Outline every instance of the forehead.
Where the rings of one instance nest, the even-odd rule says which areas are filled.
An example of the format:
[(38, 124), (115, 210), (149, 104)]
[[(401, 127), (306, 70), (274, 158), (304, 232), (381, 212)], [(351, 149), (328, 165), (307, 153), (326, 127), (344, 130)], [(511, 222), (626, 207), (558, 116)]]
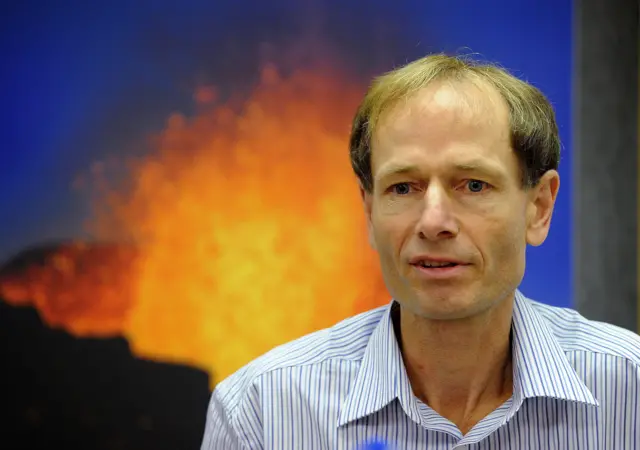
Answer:
[(374, 173), (387, 163), (399, 164), (414, 163), (419, 161), (404, 161), (408, 159), (417, 159), (422, 162), (459, 165), (465, 163), (464, 159), (485, 160), (492, 165), (503, 164), (505, 170), (511, 169), (515, 157), (510, 144), (509, 111), (506, 103), (498, 92), (487, 84), (467, 82), (441, 82), (430, 86), (418, 92), (409, 98), (398, 103), (381, 117), (372, 141), (372, 166)]

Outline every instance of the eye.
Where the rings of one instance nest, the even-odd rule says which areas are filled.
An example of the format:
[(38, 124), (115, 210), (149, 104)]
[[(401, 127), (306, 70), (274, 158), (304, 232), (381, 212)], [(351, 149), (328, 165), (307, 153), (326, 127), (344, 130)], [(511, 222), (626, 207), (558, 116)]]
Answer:
[(488, 184), (485, 182), (477, 180), (468, 180), (466, 184), (466, 185), (471, 192), (476, 193), (482, 192), (483, 189), (488, 187)]
[(411, 187), (409, 183), (399, 183), (392, 186), (391, 186), (390, 190), (394, 193), (398, 195), (406, 195), (410, 193), (411, 191)]

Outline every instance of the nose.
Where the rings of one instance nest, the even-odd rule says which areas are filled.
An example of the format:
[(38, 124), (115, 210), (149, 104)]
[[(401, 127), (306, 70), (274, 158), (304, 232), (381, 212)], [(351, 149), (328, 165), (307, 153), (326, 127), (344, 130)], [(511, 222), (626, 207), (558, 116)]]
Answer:
[(416, 226), (416, 232), (421, 239), (435, 241), (455, 237), (459, 232), (459, 226), (453, 211), (453, 206), (451, 200), (443, 187), (435, 183), (431, 183), (424, 193), (423, 206), (419, 220)]

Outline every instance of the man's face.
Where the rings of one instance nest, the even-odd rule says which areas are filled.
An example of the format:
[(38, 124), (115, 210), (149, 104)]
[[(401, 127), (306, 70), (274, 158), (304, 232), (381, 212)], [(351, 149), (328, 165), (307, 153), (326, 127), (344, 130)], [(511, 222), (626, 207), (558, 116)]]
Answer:
[(539, 245), (545, 240), (559, 184), (557, 172), (549, 171), (535, 188), (522, 189), (521, 174), (517, 158), (510, 145), (508, 108), (496, 91), (469, 83), (459, 84), (441, 83), (429, 87), (384, 115), (373, 138), (371, 162), (374, 187), (371, 193), (362, 191), (368, 221), (370, 242), (379, 254), (384, 280), (391, 294), (401, 305), (416, 315), (433, 319), (459, 319), (475, 315), (513, 294), (524, 274), (526, 244)]

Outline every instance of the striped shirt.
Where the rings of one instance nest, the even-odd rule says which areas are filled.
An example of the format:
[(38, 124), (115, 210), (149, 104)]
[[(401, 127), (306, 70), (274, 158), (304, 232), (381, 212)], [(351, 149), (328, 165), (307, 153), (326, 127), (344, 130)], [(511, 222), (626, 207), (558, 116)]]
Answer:
[(272, 449), (282, 450), (361, 449), (369, 442), (384, 441), (388, 449), (447, 449), (504, 450), (508, 449), (585, 450), (595, 449), (640, 450), (640, 336), (612, 325), (587, 320), (573, 310), (549, 306), (531, 300), (516, 292), (512, 325), (513, 395), (463, 436), (458, 428), (413, 395), (393, 328), (390, 304), (350, 318), (332, 327), (308, 335), (276, 348), (250, 363), (217, 385), (212, 394), (201, 450)]

